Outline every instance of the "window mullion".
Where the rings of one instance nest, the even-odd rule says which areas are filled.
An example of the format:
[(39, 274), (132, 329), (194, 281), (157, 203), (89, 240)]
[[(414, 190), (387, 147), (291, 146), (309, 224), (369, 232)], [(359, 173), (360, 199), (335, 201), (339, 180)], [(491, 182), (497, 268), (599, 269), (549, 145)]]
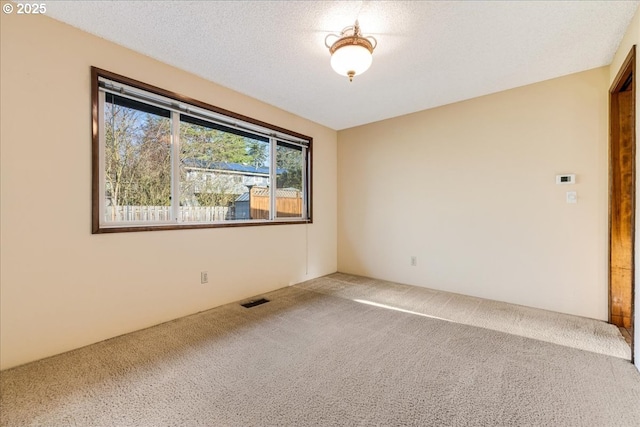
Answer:
[(277, 153), (277, 142), (275, 138), (270, 138), (270, 203), (271, 201), (270, 208), (270, 219), (272, 220), (277, 218), (277, 161), (276, 157)]
[(99, 99), (98, 108), (99, 150), (98, 154), (99, 164), (98, 168), (99, 180), (99, 195), (98, 199), (99, 213), (99, 223), (101, 224), (105, 223), (106, 201), (105, 203), (106, 191), (105, 171), (106, 161), (105, 159), (106, 155), (105, 116), (105, 111), (106, 106), (105, 99), (106, 97), (104, 92), (99, 92), (98, 95)]
[(171, 159), (172, 163), (171, 184), (171, 204), (173, 221), (180, 222), (180, 114), (174, 111), (171, 114), (171, 124), (172, 128), (171, 137)]
[(309, 195), (307, 184), (307, 173), (303, 171), (308, 170), (307, 163), (308, 165), (308, 151), (306, 147), (302, 147), (302, 163), (301, 167), (303, 172), (301, 174), (302, 185), (301, 186), (302, 194), (302, 219), (308, 219), (308, 193)]

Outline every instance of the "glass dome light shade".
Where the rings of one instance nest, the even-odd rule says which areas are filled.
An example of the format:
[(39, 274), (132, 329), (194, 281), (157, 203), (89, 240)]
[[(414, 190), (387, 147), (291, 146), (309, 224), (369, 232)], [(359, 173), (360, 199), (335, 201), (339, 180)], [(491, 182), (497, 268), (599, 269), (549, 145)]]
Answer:
[(372, 54), (365, 46), (354, 44), (348, 44), (337, 49), (333, 54), (331, 58), (331, 66), (338, 74), (351, 77), (364, 73), (372, 64)]

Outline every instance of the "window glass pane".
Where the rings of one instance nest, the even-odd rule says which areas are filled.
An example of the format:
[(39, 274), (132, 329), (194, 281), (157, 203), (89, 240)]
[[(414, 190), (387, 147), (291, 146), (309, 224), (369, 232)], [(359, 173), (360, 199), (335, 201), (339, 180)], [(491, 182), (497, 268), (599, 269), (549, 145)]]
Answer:
[(113, 223), (134, 221), (153, 222), (171, 220), (171, 124), (169, 112), (156, 107), (149, 107), (144, 104), (111, 94), (106, 94), (104, 108), (105, 168), (104, 172), (105, 186), (104, 221)]
[(244, 225), (287, 219), (293, 223), (311, 220), (310, 168), (311, 138), (197, 101), (187, 103), (173, 93), (92, 67), (92, 118), (95, 131), (93, 139), (92, 233), (211, 227), (220, 227), (230, 223)]
[(180, 222), (198, 222), (270, 219), (270, 167), (269, 144), (268, 139), (229, 129), (201, 120), (181, 115), (180, 132)]
[(278, 142), (276, 152), (277, 174), (276, 205), (277, 217), (302, 217), (303, 209), (303, 179), (304, 155), (302, 147), (281, 142)]

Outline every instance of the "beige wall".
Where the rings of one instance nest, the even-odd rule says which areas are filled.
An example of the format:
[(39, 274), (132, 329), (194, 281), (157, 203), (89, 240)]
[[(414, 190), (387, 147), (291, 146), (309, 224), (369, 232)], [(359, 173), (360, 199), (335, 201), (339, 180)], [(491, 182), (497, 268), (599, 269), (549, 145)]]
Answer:
[[(1, 261), (0, 316), (1, 368), (7, 368), (206, 309), (336, 271), (336, 132), (80, 31), (46, 17), (1, 15)], [(314, 224), (303, 225), (91, 235), (91, 180), (90, 69), (92, 65), (174, 91), (314, 138)], [(201, 270), (208, 270), (210, 285), (200, 285)]]
[[(630, 51), (633, 45), (637, 45), (640, 40), (640, 8), (634, 16), (616, 53), (610, 67), (609, 84), (610, 86), (620, 70), (623, 63)], [(640, 301), (640, 291), (639, 287), (640, 279), (640, 256), (636, 256), (635, 263), (635, 311), (635, 319), (639, 319)], [(636, 320), (635, 322), (634, 335), (634, 342), (636, 343), (634, 347), (635, 363), (640, 371), (640, 329)], [(640, 230), (640, 203), (636, 202), (636, 230)], [(636, 106), (640, 105), (640, 86), (636, 80)], [(640, 112), (636, 111), (636, 134), (640, 129)], [(640, 70), (640, 51), (636, 51), (636, 70)], [(640, 183), (636, 182), (636, 201), (640, 201)], [(636, 164), (640, 166), (640, 149), (636, 148)], [(640, 248), (636, 238), (635, 248)], [(636, 135), (636, 145), (640, 139)], [(636, 237), (638, 236), (638, 232), (636, 232)]]
[[(600, 319), (607, 319), (607, 89), (609, 69), (605, 67), (589, 71), (338, 132), (338, 267), (341, 271)], [(578, 183), (571, 186), (555, 185), (555, 174), (576, 173)], [(565, 203), (565, 193), (568, 189), (578, 191), (579, 202), (574, 205)], [(410, 266), (410, 256), (417, 256), (418, 266)]]

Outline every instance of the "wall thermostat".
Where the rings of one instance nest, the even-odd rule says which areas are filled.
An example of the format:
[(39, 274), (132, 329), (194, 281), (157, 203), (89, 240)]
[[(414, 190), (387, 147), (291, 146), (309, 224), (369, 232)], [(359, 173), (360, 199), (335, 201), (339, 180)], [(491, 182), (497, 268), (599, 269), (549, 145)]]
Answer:
[(575, 184), (575, 174), (564, 174), (562, 175), (556, 175), (556, 184)]

